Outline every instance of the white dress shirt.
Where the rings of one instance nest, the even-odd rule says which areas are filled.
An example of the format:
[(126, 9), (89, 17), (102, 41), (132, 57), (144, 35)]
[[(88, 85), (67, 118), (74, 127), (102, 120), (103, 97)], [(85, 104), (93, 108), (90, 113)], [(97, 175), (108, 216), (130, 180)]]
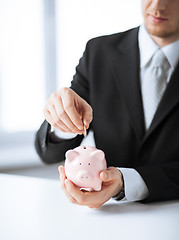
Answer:
[[(140, 175), (135, 169), (129, 168), (118, 168), (122, 173), (123, 174), (125, 193), (125, 198), (122, 200), (133, 201), (137, 201), (145, 199), (148, 195), (149, 193), (146, 185), (143, 179)], [(140, 78), (142, 82), (143, 80), (143, 74), (146, 68), (148, 63), (152, 57), (154, 53), (159, 47), (152, 39), (146, 30), (144, 26), (145, 25), (141, 25), (139, 29), (138, 41), (139, 45), (140, 57)], [(166, 56), (171, 66), (168, 77), (167, 82), (170, 80), (171, 75), (175, 68), (179, 59), (179, 40), (162, 48), (162, 50)], [(52, 127), (52, 131), (55, 135), (61, 139), (69, 139), (74, 137), (78, 134), (73, 134), (63, 133), (59, 131), (59, 130)]]

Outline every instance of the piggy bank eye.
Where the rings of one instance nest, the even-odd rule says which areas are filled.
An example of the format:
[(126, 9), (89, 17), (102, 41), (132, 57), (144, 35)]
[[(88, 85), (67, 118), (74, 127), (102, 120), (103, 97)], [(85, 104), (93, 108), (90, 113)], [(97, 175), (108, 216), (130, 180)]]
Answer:
[(81, 163), (80, 164), (81, 166)]
[(91, 165), (89, 162), (88, 165)]

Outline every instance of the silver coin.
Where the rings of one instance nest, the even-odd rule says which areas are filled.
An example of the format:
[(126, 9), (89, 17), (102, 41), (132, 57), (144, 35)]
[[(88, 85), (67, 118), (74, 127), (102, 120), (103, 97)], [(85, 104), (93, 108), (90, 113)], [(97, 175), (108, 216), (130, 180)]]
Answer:
[(85, 138), (87, 135), (87, 131), (85, 125), (84, 126), (84, 131), (83, 134)]

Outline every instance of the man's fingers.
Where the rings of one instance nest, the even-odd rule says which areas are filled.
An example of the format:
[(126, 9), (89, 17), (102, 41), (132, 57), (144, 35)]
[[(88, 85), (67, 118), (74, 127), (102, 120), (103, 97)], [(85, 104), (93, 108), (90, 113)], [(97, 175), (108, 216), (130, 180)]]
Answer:
[(71, 203), (78, 204), (77, 202), (73, 197), (68, 191), (66, 188), (66, 186), (65, 182), (67, 179), (65, 173), (64, 167), (63, 166), (59, 166), (58, 171), (59, 171), (60, 179), (61, 187), (66, 196)]
[(52, 121), (51, 125), (58, 128), (60, 130), (64, 132), (72, 132), (72, 130), (58, 117), (55, 107), (52, 105), (49, 110), (49, 114), (51, 115), (51, 121)]
[(61, 120), (68, 130), (66, 132), (80, 133), (79, 130), (74, 124), (70, 118), (68, 114), (64, 108), (62, 101), (62, 99), (60, 98), (58, 103), (55, 103), (55, 108), (57, 115), (58, 119)]
[(57, 95), (53, 94), (50, 100), (48, 101), (44, 110), (44, 114), (46, 119), (50, 124), (58, 129), (63, 132), (76, 133), (81, 134), (84, 132), (82, 131), (80, 132), (77, 127), (73, 124), (65, 111), (63, 107), (63, 105), (60, 98), (54, 97)]
[(60, 174), (60, 179), (66, 179), (65, 170), (64, 166), (60, 165), (58, 168), (59, 176)]
[(51, 103), (51, 106), (53, 103), (53, 107), (51, 107), (51, 113), (54, 120), (56, 124), (57, 125), (65, 130), (65, 132), (69, 132), (76, 133), (78, 130), (74, 124), (71, 121), (69, 117), (65, 111), (64, 108), (62, 100), (60, 96), (57, 95), (59, 94), (53, 93), (51, 97), (52, 104), (51, 101), (49, 104)]
[(56, 127), (64, 132), (68, 132), (82, 134), (84, 130), (84, 124), (87, 130), (92, 119), (92, 109), (90, 105), (70, 88), (63, 88), (58, 91), (51, 94), (50, 98), (48, 100), (44, 109), (44, 114), (46, 119), (52, 126)]
[(63, 166), (59, 166), (58, 171), (59, 171), (61, 184), (62, 189), (67, 197), (70, 201), (71, 202), (77, 204), (83, 205), (87, 205), (87, 198), (88, 200), (87, 193), (89, 192), (85, 192), (85, 193), (81, 191), (77, 188), (75, 186), (70, 180), (66, 178), (65, 172), (65, 168)]
[(87, 206), (91, 208), (98, 208), (101, 206), (112, 197), (116, 195), (119, 192), (122, 187), (123, 182), (122, 181), (122, 175), (120, 171), (116, 168), (115, 167), (111, 167), (106, 170), (102, 171), (100, 174), (100, 178), (102, 179), (103, 183), (101, 191), (87, 192), (80, 191), (70, 180), (66, 178), (65, 174), (65, 170), (64, 167), (60, 167), (61, 176), (62, 188), (64, 192), (70, 201), (70, 202), (81, 205)]
[(63, 93), (61, 97), (63, 106), (65, 111), (75, 126), (80, 130), (84, 130), (84, 124), (87, 129), (90, 127), (89, 126), (89, 125), (92, 120), (92, 109), (90, 105), (82, 98), (73, 91), (74, 90), (69, 89), (65, 89), (65, 91), (63, 91)]
[[(77, 204), (90, 207), (91, 208), (98, 208), (101, 206), (113, 196), (116, 191), (116, 186), (115, 189), (111, 188), (111, 184), (113, 184), (113, 183), (105, 185), (102, 189), (101, 191), (91, 192), (85, 192), (81, 191), (68, 179), (66, 179), (64, 167), (61, 167), (61, 171), (60, 169), (61, 174), (62, 188), (65, 194), (71, 202)], [(114, 169), (110, 169), (107, 171), (108, 173), (108, 181), (110, 181), (109, 179), (114, 179), (115, 173)], [(102, 175), (105, 175), (106, 171), (104, 171), (103, 170)]]
[(48, 122), (54, 127), (58, 129), (63, 132), (66, 132), (65, 129), (64, 129), (56, 124), (52, 117), (50, 112), (46, 111), (47, 112), (44, 112), (45, 117)]
[(64, 96), (61, 97), (63, 98), (61, 98), (64, 110), (64, 111), (68, 116), (71, 122), (72, 124), (73, 122), (74, 127), (78, 128), (77, 129), (82, 131), (83, 129), (83, 124), (80, 113), (77, 110), (75, 105), (75, 101), (74, 96), (68, 95)]
[[(116, 195), (122, 188), (124, 183), (123, 184), (123, 179), (122, 174), (117, 168), (113, 167), (109, 167), (108, 169), (101, 172), (100, 175), (101, 180), (102, 178), (103, 184), (103, 189), (108, 191), (107, 192), (108, 196), (112, 197)], [(110, 187), (113, 186), (112, 188)]]
[(66, 188), (67, 190), (70, 194), (72, 198), (76, 200), (76, 201), (79, 205), (88, 206), (94, 202), (94, 199), (96, 202), (96, 198), (97, 197), (93, 196), (94, 192), (84, 192), (75, 187), (73, 183), (70, 180), (66, 179), (65, 182)]
[(76, 188), (74, 184), (68, 179), (66, 179), (65, 182), (66, 188), (67, 190), (71, 195), (75, 200), (76, 198), (76, 200), (80, 205), (81, 203), (83, 194), (85, 193)]
[(108, 190), (107, 189), (102, 191), (91, 192), (85, 191), (85, 192), (80, 190), (74, 186), (74, 185), (70, 180), (66, 179), (65, 182), (67, 191), (70, 193), (72, 198), (76, 200), (76, 202), (80, 205), (87, 206), (91, 208), (98, 208), (106, 201), (110, 199), (106, 197), (107, 195)]
[(112, 181), (118, 179), (120, 180), (121, 178), (121, 174), (119, 170), (117, 168), (113, 167), (109, 167), (108, 169), (104, 170), (100, 173), (100, 178), (101, 178), (103, 182), (107, 182)]
[(66, 196), (70, 202), (74, 204), (78, 204), (78, 202), (73, 196), (71, 193), (71, 192), (68, 191), (67, 186), (68, 185), (67, 182), (69, 182), (69, 184), (74, 185), (69, 179), (65, 179), (62, 184), (63, 184), (62, 187), (63, 190)]

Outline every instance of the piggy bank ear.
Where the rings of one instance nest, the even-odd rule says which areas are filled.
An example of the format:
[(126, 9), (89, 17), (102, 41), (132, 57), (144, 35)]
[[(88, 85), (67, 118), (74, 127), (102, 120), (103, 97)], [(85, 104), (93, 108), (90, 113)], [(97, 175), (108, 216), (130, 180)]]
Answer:
[(104, 160), (105, 156), (104, 152), (101, 150), (95, 150), (95, 151), (91, 153), (91, 157), (94, 158), (95, 158), (101, 161)]
[(74, 150), (68, 150), (65, 155), (66, 159), (70, 162), (80, 154), (76, 151)]

